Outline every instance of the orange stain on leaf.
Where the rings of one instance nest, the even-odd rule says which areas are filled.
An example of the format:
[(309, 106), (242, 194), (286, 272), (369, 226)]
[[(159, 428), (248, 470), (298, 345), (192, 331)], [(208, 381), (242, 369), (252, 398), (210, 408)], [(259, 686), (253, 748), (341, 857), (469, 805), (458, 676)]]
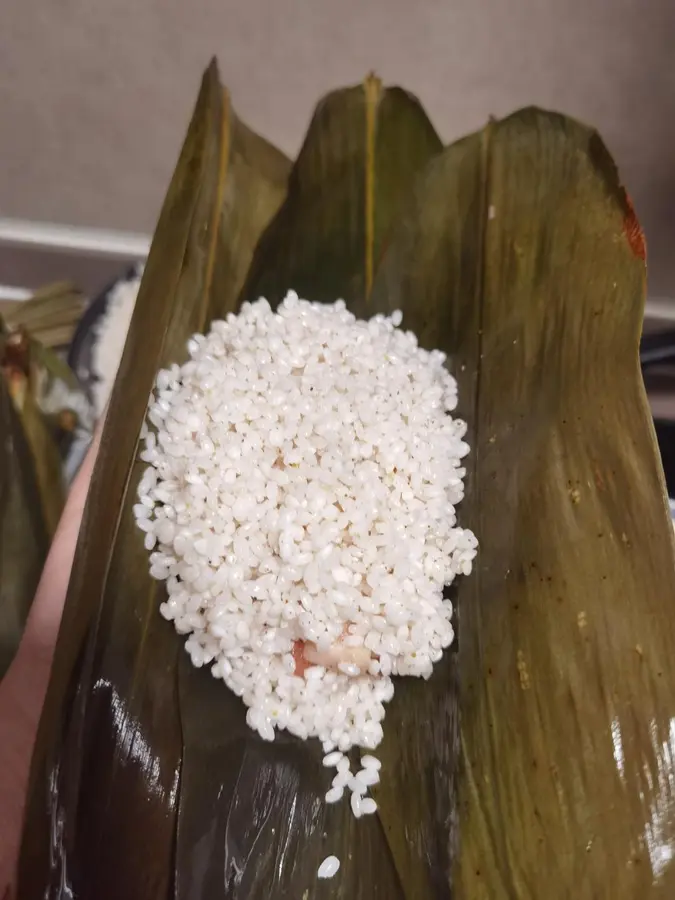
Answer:
[(624, 220), (624, 232), (627, 238), (633, 254), (642, 261), (646, 261), (646, 244), (644, 234), (641, 228), (630, 197), (626, 194), (627, 211)]
[(593, 467), (594, 479), (598, 490), (604, 490), (606, 485), (603, 476), (602, 472), (598, 464), (594, 462)]

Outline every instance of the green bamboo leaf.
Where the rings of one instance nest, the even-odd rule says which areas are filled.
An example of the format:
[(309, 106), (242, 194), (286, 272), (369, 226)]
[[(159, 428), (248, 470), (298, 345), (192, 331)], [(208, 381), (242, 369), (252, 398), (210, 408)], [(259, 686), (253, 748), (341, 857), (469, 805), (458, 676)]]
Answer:
[(18, 647), (39, 580), (49, 545), (49, 538), (41, 512), (40, 495), (32, 455), (4, 378), (0, 376), (0, 604), (0, 680), (3, 677)]
[(22, 331), (3, 337), (0, 353), (3, 377), (15, 408), (32, 458), (32, 462), (39, 493), (38, 501), (40, 515), (50, 538), (54, 535), (65, 501), (65, 488), (61, 458), (52, 432), (40, 406), (44, 369), (34, 352), (37, 345)]
[[(176, 897), (185, 898), (327, 897), (376, 900), (426, 896), (429, 879), (428, 865), (405, 883), (383, 835), (389, 823), (371, 815), (356, 822), (347, 804), (326, 805), (323, 798), (328, 787), (320, 744), (279, 733), (272, 744), (264, 742), (246, 725), (244, 704), (205, 671), (196, 671), (185, 655), (180, 661), (180, 697), (183, 745), (176, 868)], [(353, 310), (366, 311), (371, 269), (380, 256), (393, 223), (417, 173), (442, 146), (419, 102), (398, 88), (384, 90), (372, 75), (364, 85), (332, 93), (319, 104), (290, 179), (287, 199), (258, 245), (242, 297), (251, 300), (263, 294), (275, 305), (290, 287), (311, 300), (330, 301), (342, 296)], [(323, 857), (333, 853), (341, 859), (339, 883), (318, 883), (315, 875)], [(447, 702), (452, 708), (457, 696), (451, 693)]]
[(460, 514), (482, 542), (475, 573), (459, 586), (462, 777), (460, 781), (460, 853), (455, 871), (456, 896), (462, 900), (577, 897), (652, 898), (673, 896), (675, 831), (672, 799), (675, 631), (670, 612), (675, 594), (673, 541), (661, 468), (637, 359), (645, 290), (643, 237), (610, 157), (596, 132), (561, 116), (527, 109), (450, 148), (428, 171), (409, 216), (393, 243), (373, 292), (374, 303), (404, 310), (404, 320), (426, 343), (447, 350), (459, 382), (460, 412), (470, 423), (467, 497)]
[(362, 300), (369, 292), (373, 273), (415, 175), (440, 151), (442, 143), (418, 101), (398, 87), (383, 89), (378, 79), (370, 75), (363, 85), (333, 92), (319, 102), (290, 179), (287, 199), (259, 244), (242, 295), (252, 301), (263, 295), (275, 306), (291, 288), (303, 297), (323, 302)]
[(40, 513), (50, 538), (54, 535), (65, 501), (65, 489), (61, 459), (58, 449), (47, 422), (38, 407), (28, 379), (19, 376), (13, 379), (11, 393), (31, 455), (39, 492), (38, 500)]
[[(54, 349), (44, 346), (30, 334), (28, 344), (29, 372), (28, 381), (31, 401), (44, 424), (60, 457), (59, 468), (61, 482), (65, 481), (70, 468), (69, 453), (73, 440), (78, 439), (85, 441), (91, 438), (95, 425), (95, 412), (90, 400), (75, 374)], [(61, 509), (65, 498), (61, 498)]]
[(155, 235), (110, 404), (85, 514), (35, 754), (19, 872), (21, 898), (57, 896), (67, 888), (77, 896), (131, 900), (167, 897), (170, 892), (181, 748), (176, 672), (180, 643), (158, 615), (161, 588), (149, 578), (147, 557), (131, 514), (142, 464), (136, 462), (138, 436), (157, 368), (184, 358), (186, 337), (204, 329), (209, 320), (233, 309), (257, 239), (283, 199), (288, 165), (281, 154), (248, 130), (235, 118), (213, 63), (205, 75), (197, 105)]
[(67, 282), (58, 282), (39, 289), (27, 301), (0, 301), (0, 312), (9, 330), (25, 329), (45, 348), (64, 347), (70, 342), (76, 325), (86, 306), (86, 298), (75, 286)]

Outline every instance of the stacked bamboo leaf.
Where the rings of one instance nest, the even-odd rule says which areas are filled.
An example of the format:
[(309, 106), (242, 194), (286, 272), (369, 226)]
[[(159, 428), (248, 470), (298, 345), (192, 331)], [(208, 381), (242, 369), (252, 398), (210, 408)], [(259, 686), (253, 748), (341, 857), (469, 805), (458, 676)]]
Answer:
[(48, 349), (65, 347), (70, 344), (77, 325), (86, 307), (86, 298), (75, 286), (67, 282), (58, 282), (37, 290), (30, 299), (23, 301), (0, 301), (0, 314), (10, 332), (25, 328), (37, 342)]
[(0, 462), (0, 680), (5, 673), (18, 647), (46, 556), (49, 540), (34, 460), (18, 413), (11, 398), (5, 379), (0, 376), (0, 437), (2, 458)]
[(2, 443), (2, 462), (0, 466), (0, 679), (4, 675), (18, 647), (49, 546), (63, 507), (65, 492), (61, 459), (55, 438), (48, 421), (39, 408), (36, 384), (41, 370), (31, 351), (31, 340), (24, 331), (9, 333), (0, 319), (0, 439)]
[(0, 424), (4, 458), (0, 475), (0, 517), (2, 532), (0, 549), (0, 679), (6, 670), (18, 646), (50, 542), (64, 506), (67, 486), (64, 471), (64, 458), (77, 430), (90, 429), (89, 404), (74, 375), (54, 349), (67, 343), (83, 307), (83, 297), (68, 284), (59, 284), (40, 290), (27, 302), (2, 304), (0, 324), (0, 385), (2, 410)]
[[(20, 870), (20, 898), (205, 898), (339, 898), (343, 900), (670, 897), (675, 894), (673, 782), (675, 692), (673, 688), (675, 560), (662, 476), (638, 367), (637, 351), (644, 295), (644, 250), (641, 233), (608, 153), (595, 132), (561, 116), (528, 109), (444, 149), (417, 100), (370, 77), (363, 86), (333, 93), (320, 103), (294, 166), (236, 119), (213, 66), (208, 70), (156, 232), (111, 402), (90, 492), (34, 759)], [(164, 589), (149, 577), (146, 553), (131, 512), (141, 468), (137, 458), (139, 432), (157, 368), (184, 359), (187, 336), (262, 294), (276, 304), (290, 287), (311, 300), (344, 299), (360, 317), (399, 308), (423, 345), (448, 351), (472, 448), (462, 518), (482, 543), (477, 567), (459, 590), (459, 650), (448, 651), (428, 683), (402, 678), (386, 716), (377, 815), (356, 822), (344, 805), (326, 806), (321, 747), (280, 733), (271, 745), (246, 727), (243, 704), (205, 671), (192, 669), (171, 627), (157, 615)], [(330, 852), (342, 859), (339, 875), (329, 883), (316, 881), (317, 864)]]

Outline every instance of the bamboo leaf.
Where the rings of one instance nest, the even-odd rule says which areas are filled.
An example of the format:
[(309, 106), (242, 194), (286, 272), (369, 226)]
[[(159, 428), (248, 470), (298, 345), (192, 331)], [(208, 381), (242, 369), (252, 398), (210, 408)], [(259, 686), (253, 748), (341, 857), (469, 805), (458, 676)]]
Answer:
[(3, 677), (18, 647), (37, 586), (49, 545), (48, 534), (41, 514), (40, 497), (31, 453), (4, 379), (0, 376), (0, 434), (1, 440), (0, 481), (0, 680)]
[(65, 500), (65, 489), (61, 459), (54, 437), (39, 406), (38, 397), (39, 366), (34, 358), (32, 343), (24, 332), (17, 332), (3, 339), (2, 354), (2, 375), (19, 418), (31, 457), (38, 489), (39, 512), (50, 539), (55, 533)]
[(273, 305), (281, 301), (290, 288), (304, 297), (323, 302), (362, 300), (369, 293), (372, 273), (380, 258), (390, 230), (415, 175), (441, 148), (440, 140), (417, 100), (399, 88), (383, 89), (378, 79), (370, 75), (363, 85), (330, 93), (318, 105), (297, 161), (291, 173), (287, 199), (257, 247), (243, 293), (245, 299), (254, 300), (264, 295)]
[(63, 460), (63, 481), (71, 474), (72, 459), (70, 452), (74, 440), (90, 441), (95, 425), (95, 411), (85, 390), (68, 364), (55, 350), (44, 346), (30, 335), (28, 348), (29, 362), (29, 386), (32, 397)]
[(41, 513), (50, 538), (54, 536), (65, 502), (65, 489), (61, 459), (58, 449), (47, 422), (38, 407), (29, 380), (19, 376), (13, 380), (12, 395), (16, 405), (32, 457), (37, 480)]
[[(187, 337), (233, 307), (258, 236), (282, 201), (287, 169), (284, 157), (238, 122), (221, 87), (214, 62), (205, 75), (197, 105), (155, 235), (110, 405), (83, 523), (34, 760), (20, 867), (20, 897), (61, 896), (64, 885), (76, 895), (130, 900), (168, 897), (171, 886), (181, 742), (175, 674), (180, 645), (169, 627), (158, 617), (159, 587), (149, 578), (147, 557), (131, 514), (142, 464), (135, 463), (140, 428), (157, 368), (182, 358)], [(49, 822), (61, 821), (56, 848)]]
[(469, 422), (469, 478), (461, 516), (482, 542), (475, 573), (459, 587), (463, 777), (460, 781), (461, 851), (456, 868), (456, 896), (462, 900), (556, 897), (672, 897), (675, 886), (673, 809), (672, 804), (675, 633), (670, 612), (675, 589), (672, 527), (668, 519), (663, 478), (638, 365), (638, 348), (645, 289), (644, 242), (611, 158), (595, 132), (561, 116), (527, 109), (453, 146), (430, 168), (408, 219), (393, 242), (373, 294), (376, 303), (404, 309), (404, 320), (424, 341), (449, 351), (459, 381), (460, 412)]
[(0, 312), (9, 330), (25, 329), (43, 346), (48, 348), (63, 347), (69, 343), (76, 325), (86, 306), (86, 298), (70, 283), (64, 282), (45, 286), (34, 293), (30, 299), (25, 301), (0, 301)]
[[(377, 900), (426, 896), (428, 871), (403, 881), (382, 832), (390, 825), (371, 816), (355, 822), (348, 804), (326, 805), (323, 798), (329, 786), (318, 741), (302, 742), (282, 732), (269, 745), (247, 726), (243, 704), (205, 671), (196, 671), (184, 654), (180, 663), (180, 697), (183, 743), (176, 871), (176, 898), (210, 898), (327, 897)], [(354, 310), (366, 309), (371, 267), (380, 255), (391, 226), (417, 171), (440, 149), (440, 142), (419, 103), (398, 88), (384, 90), (373, 76), (364, 85), (331, 94), (319, 104), (298, 159), (291, 172), (288, 197), (258, 245), (242, 297), (251, 300), (262, 294), (276, 304), (291, 287), (312, 300), (330, 301), (343, 296)], [(316, 873), (321, 860), (331, 852), (341, 858), (340, 883), (317, 883)], [(457, 700), (451, 693), (446, 702), (451, 706)]]

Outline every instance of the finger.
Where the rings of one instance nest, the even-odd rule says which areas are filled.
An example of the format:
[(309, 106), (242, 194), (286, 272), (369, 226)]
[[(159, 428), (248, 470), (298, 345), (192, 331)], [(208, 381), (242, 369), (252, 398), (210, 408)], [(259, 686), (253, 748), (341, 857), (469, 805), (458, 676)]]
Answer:
[(46, 692), (56, 639), (65, 601), (82, 516), (99, 444), (102, 420), (92, 440), (92, 444), (73, 483), (47, 558), (21, 643), (14, 659), (0, 685), (0, 836), (0, 896), (11, 887), (17, 858), (31, 758), (41, 711)]

